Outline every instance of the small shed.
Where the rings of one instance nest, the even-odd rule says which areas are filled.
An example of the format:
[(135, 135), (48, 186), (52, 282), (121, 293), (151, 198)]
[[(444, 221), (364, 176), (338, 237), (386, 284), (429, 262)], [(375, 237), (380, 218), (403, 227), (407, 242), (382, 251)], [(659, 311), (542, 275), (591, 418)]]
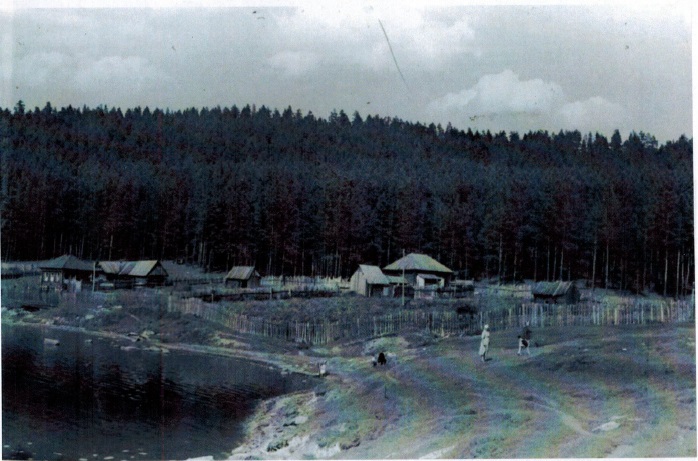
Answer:
[(392, 288), (393, 296), (396, 297), (400, 297), (405, 296), (410, 298), (414, 297), (414, 288), (409, 284), (408, 280), (401, 276), (386, 275), (390, 282)]
[(103, 261), (99, 262), (99, 267), (102, 275), (110, 282), (114, 283), (114, 287), (153, 286), (160, 286), (164, 284), (168, 276), (167, 272), (159, 260), (144, 260), (140, 261)]
[(574, 282), (554, 281), (552, 282), (538, 282), (533, 286), (532, 291), (534, 302), (550, 303), (557, 304), (576, 304), (580, 299), (581, 295)]
[(450, 284), (451, 288), (455, 291), (470, 292), (474, 292), (475, 286), (473, 280), (453, 280)]
[(359, 265), (358, 269), (352, 276), (350, 280), (350, 290), (364, 296), (391, 296), (392, 292), (390, 281), (378, 266), (368, 265)]
[(416, 287), (420, 289), (436, 289), (444, 287), (444, 278), (436, 275), (430, 274), (424, 274), (420, 273), (416, 275)]
[(39, 268), (41, 272), (41, 281), (40, 285), (42, 290), (55, 289), (59, 290), (80, 291), (82, 283), (90, 282), (95, 269), (94, 263), (82, 260), (72, 255), (64, 255), (39, 264)]
[(257, 288), (260, 286), (261, 278), (260, 274), (256, 271), (254, 266), (234, 266), (225, 277), (224, 280), (226, 286), (234, 288)]

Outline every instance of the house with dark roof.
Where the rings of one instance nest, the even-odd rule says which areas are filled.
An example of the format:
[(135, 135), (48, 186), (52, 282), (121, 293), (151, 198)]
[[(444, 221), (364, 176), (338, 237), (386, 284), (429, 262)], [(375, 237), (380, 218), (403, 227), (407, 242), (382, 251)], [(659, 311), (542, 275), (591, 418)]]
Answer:
[(352, 276), (350, 280), (350, 290), (364, 296), (392, 296), (392, 281), (381, 271), (380, 267), (371, 265), (365, 265), (361, 264)]
[(159, 260), (144, 260), (142, 261), (102, 261), (98, 263), (101, 275), (103, 275), (107, 282), (113, 283), (115, 288), (130, 288), (136, 286), (160, 286), (164, 284), (168, 276), (167, 272)]
[(453, 276), (453, 271), (433, 258), (425, 254), (411, 253), (383, 268), (383, 273), (389, 276), (404, 276), (405, 280), (416, 289), (435, 288), (442, 288), (448, 285)]
[(574, 282), (554, 281), (551, 282), (543, 281), (535, 284), (532, 289), (532, 294), (535, 302), (543, 303), (564, 304), (576, 304), (580, 299), (581, 295)]
[(261, 281), (261, 275), (256, 271), (254, 266), (234, 266), (223, 279), (226, 286), (234, 288), (259, 288)]
[(41, 273), (41, 289), (44, 290), (54, 289), (59, 290), (80, 291), (82, 283), (90, 282), (95, 270), (94, 263), (83, 260), (71, 255), (64, 255), (39, 264), (39, 268)]

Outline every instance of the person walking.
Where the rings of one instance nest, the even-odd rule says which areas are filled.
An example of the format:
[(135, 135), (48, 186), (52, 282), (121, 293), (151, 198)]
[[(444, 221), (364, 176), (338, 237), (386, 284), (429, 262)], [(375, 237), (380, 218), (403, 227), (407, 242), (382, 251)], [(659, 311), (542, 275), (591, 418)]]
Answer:
[(481, 336), (481, 341), (479, 350), (479, 354), (483, 363), (486, 361), (486, 355), (488, 351), (490, 338), (489, 325), (485, 324)]
[(523, 349), (530, 357), (529, 342), (520, 335), (518, 337), (518, 350), (517, 355), (521, 355)]
[(522, 330), (521, 336), (525, 341), (530, 342), (532, 335), (532, 331), (530, 327), (530, 322), (526, 321), (524, 328)]

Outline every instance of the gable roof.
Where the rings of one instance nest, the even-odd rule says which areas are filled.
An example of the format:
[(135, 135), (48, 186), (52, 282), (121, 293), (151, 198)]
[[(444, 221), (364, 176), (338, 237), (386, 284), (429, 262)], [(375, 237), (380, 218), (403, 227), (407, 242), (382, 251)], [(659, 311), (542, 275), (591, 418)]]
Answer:
[(427, 255), (415, 253), (411, 253), (383, 268), (383, 270), (394, 271), (400, 271), (404, 270), (409, 271), (419, 271), (447, 273), (452, 273), (452, 270), (451, 270), (439, 262)]
[(389, 285), (390, 281), (378, 266), (368, 265), (359, 265), (359, 269), (364, 275), (367, 283), (374, 285)]
[(568, 292), (573, 285), (572, 282), (555, 281), (551, 282), (542, 281), (537, 283), (532, 289), (532, 294), (542, 296), (561, 296)]
[(168, 276), (167, 272), (161, 264), (159, 260), (145, 260), (141, 261), (102, 261), (98, 263), (104, 273), (123, 276), (144, 277), (151, 275), (159, 275)]
[(225, 277), (225, 279), (236, 280), (249, 280), (253, 274), (258, 277), (261, 275), (256, 271), (254, 266), (234, 266), (228, 273)]
[[(167, 274), (160, 264), (158, 260), (145, 260), (143, 261), (135, 261), (127, 263), (129, 265), (129, 269), (128, 276), (143, 277), (150, 275), (167, 275)], [(163, 273), (164, 274), (152, 274), (159, 265)]]
[(121, 270), (122, 262), (116, 261), (100, 261), (98, 264), (104, 273), (118, 275)]
[(82, 260), (72, 255), (64, 255), (39, 264), (40, 269), (68, 270), (83, 271), (93, 271), (93, 263)]

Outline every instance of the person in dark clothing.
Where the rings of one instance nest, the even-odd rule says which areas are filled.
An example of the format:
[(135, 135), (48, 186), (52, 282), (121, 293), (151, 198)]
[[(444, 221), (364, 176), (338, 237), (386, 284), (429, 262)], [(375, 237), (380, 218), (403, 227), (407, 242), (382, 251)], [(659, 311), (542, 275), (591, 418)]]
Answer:
[(529, 356), (530, 354), (529, 346), (531, 342), (532, 332), (530, 326), (530, 322), (527, 321), (524, 327), (521, 332), (521, 334), (518, 338), (518, 350), (517, 355), (521, 355), (522, 351), (525, 351)]
[(518, 337), (518, 350), (517, 355), (521, 355), (523, 349), (528, 355), (530, 355), (529, 344), (530, 343), (526, 340), (520, 335)]
[(378, 356), (378, 357), (377, 361), (379, 365), (385, 365), (387, 364), (387, 360), (385, 355), (382, 351)]
[(530, 342), (532, 335), (532, 331), (530, 327), (530, 322), (526, 322), (526, 323), (521, 333), (521, 338), (530, 343)]

